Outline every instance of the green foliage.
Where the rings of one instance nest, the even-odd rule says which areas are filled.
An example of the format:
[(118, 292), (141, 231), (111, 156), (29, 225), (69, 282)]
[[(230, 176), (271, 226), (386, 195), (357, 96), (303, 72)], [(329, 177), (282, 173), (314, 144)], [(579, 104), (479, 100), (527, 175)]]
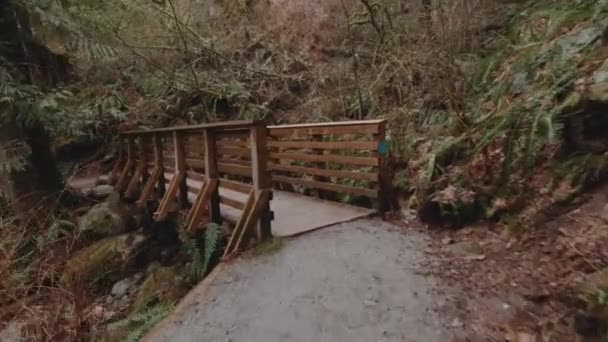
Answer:
[(167, 316), (173, 308), (173, 304), (161, 302), (153, 306), (148, 306), (127, 318), (124, 324), (128, 332), (127, 336), (123, 339), (123, 342), (137, 342), (158, 322)]
[(195, 239), (189, 237), (184, 234), (181, 235), (182, 245), (182, 252), (189, 260), (185, 268), (184, 275), (189, 282), (194, 284), (201, 280), (208, 271), (212, 260), (218, 250), (220, 238), (221, 227), (213, 222), (207, 225), (204, 236), (204, 245), (200, 246), (199, 242)]

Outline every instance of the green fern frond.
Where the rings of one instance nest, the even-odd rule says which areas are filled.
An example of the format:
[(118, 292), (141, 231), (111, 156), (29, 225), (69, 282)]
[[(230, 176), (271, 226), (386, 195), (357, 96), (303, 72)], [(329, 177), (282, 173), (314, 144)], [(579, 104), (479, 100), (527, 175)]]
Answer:
[(217, 250), (220, 237), (220, 233), (221, 227), (215, 223), (211, 223), (207, 225), (205, 233), (205, 242), (204, 255), (203, 270), (203, 274), (207, 272), (212, 258)]
[(124, 338), (123, 342), (137, 342), (158, 322), (167, 316), (173, 308), (173, 305), (168, 303), (160, 303), (154, 306), (148, 307), (141, 312), (136, 313), (127, 319), (127, 328), (129, 331), (128, 335)]

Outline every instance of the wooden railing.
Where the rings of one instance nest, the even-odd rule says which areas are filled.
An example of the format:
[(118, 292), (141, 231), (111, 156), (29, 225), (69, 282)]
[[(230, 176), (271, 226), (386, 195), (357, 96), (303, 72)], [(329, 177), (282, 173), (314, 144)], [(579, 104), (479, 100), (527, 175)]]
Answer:
[(388, 147), (385, 142), (386, 128), (386, 120), (368, 120), (312, 124), (269, 126), (269, 164), (275, 184), (316, 189), (319, 196), (331, 199), (335, 193), (369, 198), (372, 202), (377, 203), (380, 211), (390, 210), (390, 203), (392, 183), (391, 169), (388, 164)]
[[(171, 212), (190, 207), (185, 222), (185, 230), (192, 233), (199, 228), (207, 216), (211, 222), (222, 223), (221, 203), (238, 212), (233, 233), (226, 248), (225, 256), (242, 248), (253, 231), (259, 240), (271, 236), (270, 223), (272, 216), (269, 204), (272, 194), (271, 176), (267, 167), (267, 129), (264, 123), (259, 121), (236, 121), (231, 122), (124, 132), (120, 134), (119, 157), (111, 176), (117, 190), (143, 207), (152, 199), (155, 192), (162, 198), (154, 215), (155, 220), (163, 222)], [(219, 187), (238, 195), (231, 197), (220, 194)]]
[(242, 121), (124, 132), (119, 135), (120, 144), (119, 157), (111, 176), (117, 190), (144, 208), (152, 199), (161, 198), (153, 218), (159, 221), (165, 220), (170, 213), (189, 208), (185, 223), (187, 232), (195, 232), (202, 224), (205, 217), (219, 224), (223, 218), (231, 220), (235, 228), (226, 250), (228, 254), (240, 249), (254, 230), (258, 240), (271, 236), (270, 224), (274, 214), (269, 209), (273, 186), (286, 190), (314, 190), (319, 197), (335, 200), (335, 194), (344, 194), (367, 199), (381, 211), (390, 210), (392, 178), (385, 138), (386, 124), (385, 120), (368, 120), (314, 124), (267, 126), (262, 121)]

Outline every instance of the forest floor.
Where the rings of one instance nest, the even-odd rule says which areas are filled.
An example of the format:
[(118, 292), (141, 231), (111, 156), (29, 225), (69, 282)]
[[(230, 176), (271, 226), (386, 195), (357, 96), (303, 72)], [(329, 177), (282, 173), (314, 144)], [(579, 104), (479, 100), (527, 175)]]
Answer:
[(426, 267), (448, 286), (458, 286), (465, 295), (457, 306), (466, 312), (465, 324), (470, 336), (485, 337), (481, 340), (492, 340), (523, 341), (521, 335), (538, 337), (534, 341), (595, 341), (602, 328), (594, 318), (586, 316), (581, 307), (581, 296), (586, 288), (603, 287), (605, 271), (608, 264), (608, 251), (605, 247), (608, 242), (608, 187), (603, 186), (588, 194), (582, 205), (566, 209), (550, 217), (535, 229), (526, 228), (518, 232), (496, 225), (482, 224), (452, 231), (429, 230), (425, 227), (415, 226), (409, 229), (417, 232), (421, 229), (430, 234), (431, 247), (426, 250), (427, 254), (433, 257)]

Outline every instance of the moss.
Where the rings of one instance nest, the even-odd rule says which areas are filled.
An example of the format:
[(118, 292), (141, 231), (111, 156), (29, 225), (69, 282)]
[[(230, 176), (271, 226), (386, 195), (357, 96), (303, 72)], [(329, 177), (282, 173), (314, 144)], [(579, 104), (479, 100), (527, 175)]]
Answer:
[(132, 236), (127, 234), (108, 238), (99, 241), (92, 245), (81, 250), (74, 255), (66, 264), (60, 280), (61, 283), (66, 286), (73, 286), (79, 284), (93, 284), (101, 282), (105, 280), (112, 281), (118, 276), (128, 263), (134, 256), (138, 248), (145, 239), (143, 236), (136, 235)]
[(150, 304), (157, 301), (164, 302), (172, 302), (177, 300), (183, 296), (187, 291), (186, 287), (180, 276), (173, 267), (160, 267), (148, 276), (141, 285), (132, 308), (132, 312), (140, 312)]
[(254, 248), (253, 253), (255, 255), (270, 255), (275, 253), (281, 249), (283, 245), (283, 243), (282, 239), (275, 237), (271, 239), (270, 239), (259, 244)]
[(133, 226), (131, 221), (128, 216), (116, 209), (108, 203), (101, 203), (91, 208), (80, 220), (79, 225), (79, 230), (84, 234), (86, 238), (92, 239), (99, 238), (104, 238), (109, 236), (123, 233), (129, 230)]

